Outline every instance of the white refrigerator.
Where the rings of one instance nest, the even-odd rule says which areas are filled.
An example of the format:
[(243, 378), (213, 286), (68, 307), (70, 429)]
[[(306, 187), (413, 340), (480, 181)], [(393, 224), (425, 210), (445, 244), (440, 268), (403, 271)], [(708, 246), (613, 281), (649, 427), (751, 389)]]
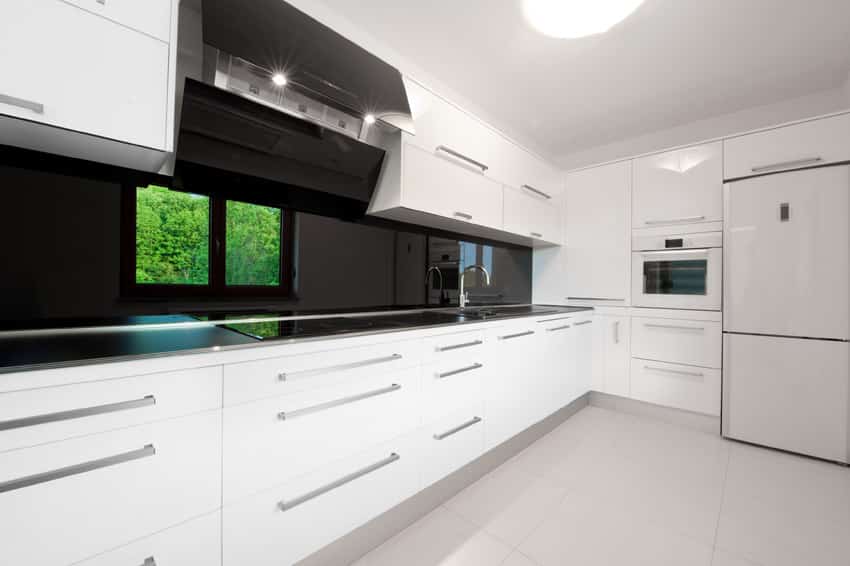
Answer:
[(722, 433), (729, 438), (850, 464), (850, 284), (850, 166), (842, 165), (768, 175), (729, 183), (724, 186), (724, 344)]

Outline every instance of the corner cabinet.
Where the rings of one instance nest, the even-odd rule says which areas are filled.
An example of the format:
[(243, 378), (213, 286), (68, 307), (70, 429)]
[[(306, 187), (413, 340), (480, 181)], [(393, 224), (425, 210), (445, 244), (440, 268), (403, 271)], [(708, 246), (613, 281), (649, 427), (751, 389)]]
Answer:
[(5, 3), (0, 32), (0, 65), (4, 70), (0, 79), (0, 144), (14, 146), (150, 171), (157, 171), (173, 145), (174, 70), (176, 39), (177, 1), (168, 0), (146, 1), (144, 9), (132, 6), (131, 2), (99, 2), (95, 0), (33, 0), (29, 2)]
[(561, 191), (557, 170), (507, 139), (474, 117), (411, 80), (405, 80), (417, 134), (372, 128), (366, 140), (385, 149), (387, 153), (381, 178), (370, 205), (369, 214), (485, 238), (531, 246), (558, 245), (561, 240), (561, 210), (549, 202)]

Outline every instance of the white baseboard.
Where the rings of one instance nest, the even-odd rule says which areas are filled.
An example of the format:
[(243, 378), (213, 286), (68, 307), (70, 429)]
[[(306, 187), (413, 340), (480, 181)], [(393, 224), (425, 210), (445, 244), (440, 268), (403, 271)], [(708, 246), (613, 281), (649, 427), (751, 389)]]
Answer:
[(594, 391), (590, 393), (589, 404), (593, 406), (654, 419), (673, 424), (712, 434), (721, 435), (720, 417), (712, 416), (648, 403), (640, 401)]

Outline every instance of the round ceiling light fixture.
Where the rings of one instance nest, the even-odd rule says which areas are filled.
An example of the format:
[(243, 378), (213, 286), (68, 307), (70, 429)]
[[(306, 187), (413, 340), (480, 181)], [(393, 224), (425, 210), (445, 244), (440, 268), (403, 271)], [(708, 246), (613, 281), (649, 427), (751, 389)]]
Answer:
[(550, 37), (567, 39), (584, 37), (605, 32), (631, 14), (642, 4), (644, 0), (522, 0), (524, 15), (529, 24), (543, 34)]

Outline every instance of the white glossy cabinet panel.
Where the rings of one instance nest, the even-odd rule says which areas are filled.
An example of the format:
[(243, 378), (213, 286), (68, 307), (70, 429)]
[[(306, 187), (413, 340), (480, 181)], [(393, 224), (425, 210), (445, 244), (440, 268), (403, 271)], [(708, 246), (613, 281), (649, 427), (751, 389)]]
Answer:
[(59, 0), (34, 0), (21, 3), (5, 3), (0, 32), (0, 65), (4, 70), (0, 79), (0, 113), (15, 117), (155, 149), (166, 149), (166, 135), (169, 101), (169, 44), (138, 32)]
[[(834, 166), (760, 177), (727, 184), (724, 189), (726, 212), (724, 239), (724, 330), (749, 333), (844, 339), (850, 339), (850, 224), (850, 166)], [(784, 207), (788, 211), (784, 220), (782, 212)]]
[(575, 395), (578, 367), (576, 362), (577, 346), (577, 329), (573, 326), (578, 319), (571, 317), (556, 317), (539, 322), (540, 336), (538, 340), (542, 341), (542, 357), (545, 361), (540, 365), (542, 372), (542, 381), (539, 387), (540, 404), (537, 412), (544, 417), (558, 410), (572, 401)]
[(635, 159), (633, 167), (633, 186), (632, 228), (639, 228), (678, 224), (717, 221), (722, 220), (723, 206), (722, 198), (723, 176), (722, 146), (721, 141), (709, 144), (685, 148)]
[(565, 294), (572, 299), (585, 299), (602, 300), (609, 304), (629, 304), (630, 295), (631, 211), (631, 162), (627, 161), (572, 173), (567, 176), (565, 209), (566, 285)]
[(723, 434), (732, 438), (850, 464), (848, 438), (850, 391), (848, 343), (759, 336), (725, 334), (724, 341), (724, 387)]
[(650, 403), (719, 417), (721, 406), (721, 374), (720, 369), (704, 368), (632, 358), (630, 382), (631, 398)]
[(724, 159), (725, 179), (732, 179), (773, 172), (850, 160), (850, 113), (801, 123), (728, 139), (724, 141)]
[(155, 37), (165, 42), (170, 42), (172, 6), (172, 0), (148, 0), (142, 3), (135, 0), (65, 0), (71, 3), (91, 12), (138, 31)]
[(477, 402), (453, 411), (423, 427), (422, 444), (422, 488), (426, 487), (442, 479), (483, 454), (484, 442), (483, 403), (480, 398)]
[(593, 380), (592, 389), (609, 394), (624, 397), (630, 397), (631, 331), (630, 333), (631, 320), (629, 316), (611, 316), (594, 315), (593, 342)]
[(560, 244), (563, 238), (561, 219), (561, 210), (549, 200), (526, 189), (520, 190), (505, 186), (504, 191), (504, 229), (509, 232), (526, 236), (545, 243)]
[(221, 414), (215, 411), (193, 416), (0, 453), (0, 529), (3, 533), (4, 562), (32, 566), (51, 566), (76, 562), (217, 509), (221, 501)]
[(716, 368), (721, 368), (722, 334), (722, 326), (719, 322), (657, 318), (635, 317), (632, 320), (632, 356), (648, 360), (656, 360), (689, 365)]
[(216, 512), (190, 521), (85, 561), (74, 566), (114, 566), (118, 565), (137, 566), (221, 566), (221, 512)]

